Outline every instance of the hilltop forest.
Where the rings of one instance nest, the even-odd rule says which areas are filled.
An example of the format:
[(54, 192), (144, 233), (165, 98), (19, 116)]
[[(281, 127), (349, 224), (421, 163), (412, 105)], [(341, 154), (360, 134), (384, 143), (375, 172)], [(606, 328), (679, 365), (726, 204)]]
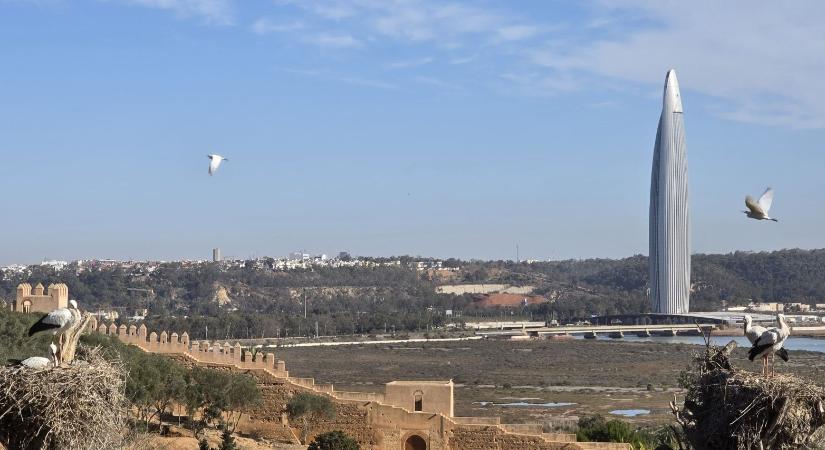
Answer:
[[(13, 301), (18, 282), (67, 283), (71, 297), (88, 310), (115, 308), (128, 317), (143, 308), (148, 308), (147, 327), (190, 332), (193, 338), (209, 336), (233, 338), (343, 334), (424, 331), (473, 317), (519, 316), (542, 320), (553, 317), (564, 321), (591, 315), (647, 311), (647, 258), (641, 255), (622, 259), (597, 259), (536, 262), (445, 260), (444, 266), (455, 270), (416, 270), (409, 264), (422, 258), (368, 258), (377, 263), (401, 260), (401, 265), (386, 264), (375, 267), (318, 267), (288, 271), (272, 269), (271, 261), (261, 260), (240, 265), (213, 263), (193, 264), (163, 263), (149, 271), (145, 267), (90, 269), (71, 264), (59, 271), (45, 266), (29, 266), (23, 273), (4, 271), (0, 280), (0, 300)], [(825, 303), (825, 250), (786, 250), (771, 252), (739, 252), (721, 255), (693, 255), (691, 310), (717, 310), (724, 300), (729, 306), (758, 301)], [(546, 297), (550, 302), (504, 310), (478, 307), (479, 296), (437, 294), (436, 285), (464, 283), (501, 283), (519, 286), (534, 286), (534, 293)], [(453, 319), (445, 315), (446, 310), (454, 311)]]

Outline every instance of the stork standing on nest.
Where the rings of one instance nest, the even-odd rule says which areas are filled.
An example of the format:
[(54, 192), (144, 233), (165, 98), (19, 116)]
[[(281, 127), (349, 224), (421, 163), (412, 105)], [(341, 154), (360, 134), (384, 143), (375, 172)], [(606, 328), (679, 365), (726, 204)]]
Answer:
[[(752, 345), (756, 342), (761, 335), (767, 331), (767, 328), (757, 325), (752, 325), (752, 317), (749, 315), (744, 315), (744, 334), (751, 344)], [(785, 362), (789, 361), (788, 351), (783, 347), (778, 350), (775, 354), (779, 356)], [(763, 374), (765, 370), (763, 366)]]
[(777, 319), (778, 327), (771, 327), (762, 332), (759, 336), (753, 343), (748, 355), (749, 360), (752, 361), (757, 357), (763, 358), (763, 375), (770, 376), (773, 372), (773, 367), (768, 368), (768, 357), (782, 350), (785, 342), (790, 334), (790, 329), (785, 321), (785, 314), (778, 314)]
[(58, 336), (58, 345), (59, 349), (56, 355), (55, 364), (60, 365), (62, 359), (63, 335), (70, 327), (80, 320), (81, 315), (76, 300), (69, 300), (69, 308), (60, 308), (52, 311), (45, 315), (29, 329), (28, 335), (31, 336), (38, 332), (51, 330), (53, 334)]

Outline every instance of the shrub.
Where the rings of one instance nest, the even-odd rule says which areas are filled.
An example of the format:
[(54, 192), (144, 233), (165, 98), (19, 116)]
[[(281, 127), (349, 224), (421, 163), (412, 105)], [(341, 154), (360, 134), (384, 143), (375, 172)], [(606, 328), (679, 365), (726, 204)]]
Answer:
[(301, 428), (302, 434), (301, 441), (306, 443), (312, 427), (320, 420), (334, 417), (336, 412), (334, 404), (326, 397), (302, 392), (293, 396), (288, 403), (286, 409), (289, 416), (292, 420), (301, 420), (302, 424)]
[(332, 431), (318, 435), (309, 446), (307, 450), (360, 450), (360, 447), (356, 441), (341, 431)]
[(231, 431), (227, 428), (224, 428), (221, 438), (221, 442), (219, 450), (236, 450), (238, 449)]
[(596, 415), (594, 416), (586, 416), (579, 419), (579, 428), (576, 434), (579, 441), (630, 443), (636, 449), (642, 449), (653, 448), (662, 441), (646, 429), (634, 429), (626, 422), (616, 419), (607, 420), (602, 416)]

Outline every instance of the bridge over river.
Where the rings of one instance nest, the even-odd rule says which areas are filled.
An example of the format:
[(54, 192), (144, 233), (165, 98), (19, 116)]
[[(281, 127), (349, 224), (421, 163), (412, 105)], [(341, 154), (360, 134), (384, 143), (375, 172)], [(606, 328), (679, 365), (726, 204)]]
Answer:
[(599, 334), (607, 335), (616, 338), (620, 338), (627, 334), (645, 337), (653, 336), (702, 335), (703, 332), (707, 333), (717, 327), (713, 324), (662, 324), (656, 325), (650, 324), (648, 325), (607, 325), (565, 326), (517, 329), (513, 330), (499, 330), (479, 331), (475, 334), (486, 337), (512, 337), (516, 336), (535, 337), (545, 337), (569, 335), (582, 335), (586, 338), (595, 338)]

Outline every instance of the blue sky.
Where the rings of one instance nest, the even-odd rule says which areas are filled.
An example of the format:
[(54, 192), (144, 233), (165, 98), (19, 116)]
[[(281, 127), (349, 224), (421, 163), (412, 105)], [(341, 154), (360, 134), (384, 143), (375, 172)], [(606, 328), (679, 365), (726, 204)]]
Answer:
[[(768, 2), (671, 2), (654, 0), (600, 1), (259, 0), (0, 0), (0, 187), (3, 191), (1, 264), (37, 262), (42, 259), (113, 258), (155, 259), (206, 258), (215, 245), (231, 256), (282, 255), (301, 248), (313, 253), (347, 251), (363, 255), (405, 254), (471, 258), (514, 258), (517, 243), (524, 258), (618, 257), (647, 252), (647, 219), (651, 156), (666, 69), (677, 68), (685, 108), (694, 253), (825, 247), (825, 201), (823, 195), (825, 87), (820, 78), (825, 71), (825, 5), (814, 1), (775, 6)], [(776, 189), (772, 224), (744, 219), (744, 194), (758, 195), (768, 184)], [(207, 176), (207, 152), (230, 158), (214, 177)]]

